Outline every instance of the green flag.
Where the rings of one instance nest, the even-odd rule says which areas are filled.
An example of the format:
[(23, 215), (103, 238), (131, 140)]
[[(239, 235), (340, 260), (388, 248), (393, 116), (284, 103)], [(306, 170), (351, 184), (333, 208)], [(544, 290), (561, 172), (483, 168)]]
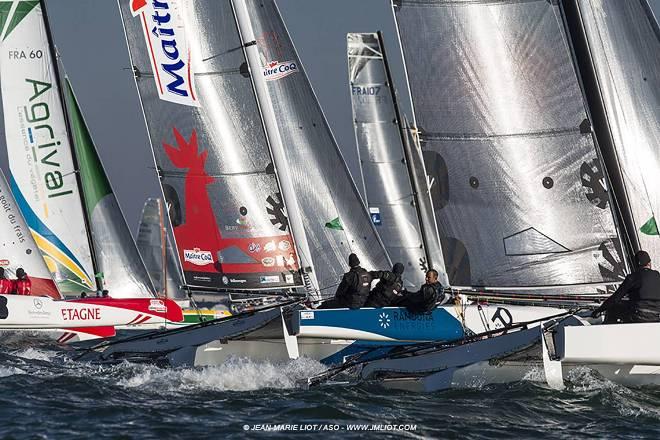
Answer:
[(656, 222), (655, 218), (651, 217), (640, 229), (641, 232), (647, 235), (660, 235)]
[(339, 217), (338, 217), (326, 223), (325, 226), (326, 227), (330, 229), (339, 230), (343, 230), (343, 227), (340, 221)]

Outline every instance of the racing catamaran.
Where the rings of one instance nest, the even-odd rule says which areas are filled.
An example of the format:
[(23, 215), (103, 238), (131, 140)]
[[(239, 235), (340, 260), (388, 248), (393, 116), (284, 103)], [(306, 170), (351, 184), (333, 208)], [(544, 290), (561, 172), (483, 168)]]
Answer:
[[(436, 182), (445, 182), (431, 192), (451, 285), (490, 290), (490, 295), (500, 297), (520, 288), (532, 300), (576, 298), (585, 290), (605, 295), (629, 269), (628, 257), (642, 245), (651, 252), (658, 246), (654, 212), (658, 206), (653, 184), (658, 168), (658, 64), (660, 41), (657, 23), (646, 1), (610, 2), (595, 0), (568, 0), (553, 4), (546, 2), (461, 3), (450, 1), (417, 2), (404, 0), (393, 2), (427, 168)], [(578, 365), (592, 367), (607, 378), (627, 384), (660, 384), (658, 350), (630, 342), (648, 340), (660, 330), (660, 324), (591, 325), (593, 321), (572, 315), (537, 325), (514, 325), (505, 331), (470, 336), (452, 344), (434, 343), (402, 347), (368, 362), (354, 362), (361, 380), (377, 380), (389, 386), (431, 391), (459, 385), (519, 380), (532, 368), (544, 368), (548, 383), (561, 388), (565, 371)], [(420, 52), (440, 62), (418, 63)]]

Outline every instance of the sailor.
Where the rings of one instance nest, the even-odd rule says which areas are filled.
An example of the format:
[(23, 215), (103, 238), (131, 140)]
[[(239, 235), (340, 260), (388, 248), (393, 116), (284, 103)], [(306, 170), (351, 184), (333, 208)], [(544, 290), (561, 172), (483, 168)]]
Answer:
[(380, 279), (371, 292), (365, 304), (365, 307), (385, 307), (395, 305), (403, 299), (403, 284), (402, 275), (405, 269), (403, 263), (397, 262), (393, 267), (392, 271), (375, 271), (370, 273), (373, 279)]
[[(617, 290), (597, 309), (592, 313), (592, 317), (596, 317), (606, 311), (605, 323), (628, 322), (660, 322), (660, 272), (651, 269), (651, 259), (647, 252), (641, 250), (636, 253), (634, 258), (637, 270), (627, 276)], [(628, 301), (622, 301), (623, 297), (628, 297)]]
[(444, 288), (438, 280), (438, 272), (433, 269), (426, 271), (425, 284), (421, 286), (420, 290), (416, 292), (406, 292), (404, 298), (400, 301), (398, 305), (405, 308), (414, 313), (422, 313), (432, 311), (438, 302), (442, 304), (449, 302), (452, 297), (444, 294)]
[(14, 286), (15, 292), (19, 295), (31, 295), (31, 281), (27, 275), (23, 268), (17, 268), (16, 273), (17, 278), (14, 282)]
[(3, 267), (0, 267), (0, 294), (9, 294), (13, 292), (13, 290), (14, 284), (12, 280), (6, 278), (4, 272), (5, 272)]
[(350, 253), (348, 260), (350, 270), (344, 274), (341, 282), (338, 287), (334, 298), (324, 302), (320, 305), (319, 309), (340, 308), (348, 307), (346, 308), (357, 309), (363, 306), (369, 295), (372, 278), (371, 273), (360, 266), (360, 261), (356, 254)]

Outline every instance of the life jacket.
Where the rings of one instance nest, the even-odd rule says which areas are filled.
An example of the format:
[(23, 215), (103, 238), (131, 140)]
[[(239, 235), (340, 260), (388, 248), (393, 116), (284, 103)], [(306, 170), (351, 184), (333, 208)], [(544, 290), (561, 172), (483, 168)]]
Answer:
[(4, 278), (0, 279), (0, 294), (9, 294), (13, 292), (14, 290), (14, 282), (9, 279)]
[(30, 295), (31, 293), (31, 281), (26, 275), (24, 279), (19, 279), (15, 280), (14, 285), (15, 283), (15, 290), (18, 295)]

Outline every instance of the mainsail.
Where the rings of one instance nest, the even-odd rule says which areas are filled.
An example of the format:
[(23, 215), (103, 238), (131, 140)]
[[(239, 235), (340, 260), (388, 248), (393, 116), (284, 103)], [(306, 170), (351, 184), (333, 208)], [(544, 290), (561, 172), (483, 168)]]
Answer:
[(654, 260), (660, 258), (660, 239), (657, 223), (660, 212), (660, 176), (657, 171), (660, 165), (660, 31), (656, 20), (646, 0), (613, 1), (593, 0), (578, 0), (578, 9), (588, 48), (588, 55), (578, 57), (580, 61), (590, 60), (595, 75), (600, 102), (590, 101), (596, 106), (602, 106), (609, 139), (599, 139), (601, 147), (612, 147), (604, 152), (609, 172), (620, 172), (620, 185), (613, 188), (623, 208), (627, 208), (629, 215), (626, 231), (634, 247), (648, 251)]
[(426, 168), (433, 180), (431, 192), (448, 275), (452, 285), (499, 288), (565, 288), (576, 285), (599, 285), (617, 281), (623, 272), (621, 253), (603, 168), (593, 136), (559, 9), (556, 3), (543, 0), (490, 2), (443, 0), (395, 0), (394, 9), (406, 64), (416, 119), (422, 143)]
[[(413, 177), (415, 165), (423, 167), (423, 162), (413, 163), (407, 153), (406, 147), (415, 147), (413, 139), (401, 120), (396, 103), (379, 33), (349, 33), (347, 37), (348, 67), (354, 126), (360, 164), (363, 193), (371, 217), (391, 259), (403, 263), (407, 268), (403, 278), (417, 286), (424, 283), (424, 271), (432, 267), (444, 272), (444, 266), (438, 240), (437, 230), (434, 223), (428, 231), (424, 231), (418, 215), (418, 209), (421, 197), (429, 198), (428, 191), (417, 191)], [(427, 183), (425, 177), (420, 182), (426, 188)]]
[(0, 2), (1, 52), (0, 70), (7, 148), (11, 174), (12, 191), (38, 246), (62, 293), (75, 293), (96, 288), (92, 258), (83, 208), (80, 202), (81, 193), (79, 189), (58, 81), (58, 76), (45, 22), (44, 10), (39, 1)]
[(168, 229), (167, 212), (161, 199), (150, 198), (145, 202), (142, 212), (136, 242), (138, 248), (156, 290), (160, 295), (176, 299), (185, 299), (185, 292), (180, 288), (183, 284), (178, 263), (178, 257), (172, 245), (171, 235)]
[(245, 14), (238, 13), (239, 18), (244, 15), (249, 17), (249, 27), (255, 40), (246, 39), (244, 43), (247, 51), (256, 43), (260, 63), (259, 70), (252, 69), (255, 83), (264, 87), (269, 99), (260, 99), (260, 104), (274, 115), (279, 135), (279, 141), (287, 160), (289, 174), (302, 219), (316, 275), (322, 295), (327, 296), (333, 293), (346, 267), (347, 257), (352, 251), (359, 256), (363, 266), (369, 269), (382, 269), (390, 267), (390, 261), (352, 179), (317, 100), (274, 1), (250, 1), (238, 0), (233, 3), (239, 9), (245, 8)]
[(33, 238), (10, 191), (3, 172), (0, 171), (0, 244), (2, 248), (2, 255), (0, 259), (0, 267), (4, 268), (6, 278), (13, 278), (18, 268), (23, 268), (30, 278), (32, 285), (32, 294), (36, 296), (46, 295), (56, 299), (62, 298), (57, 288)]
[(74, 293), (99, 287), (108, 288), (113, 297), (153, 297), (152, 286), (106, 176), (68, 79), (61, 84), (43, 4), (37, 1), (21, 1), (13, 3), (8, 12), (2, 45), (7, 55), (1, 66), (3, 98), (7, 131), (7, 145), (14, 191), (39, 247), (61, 290), (67, 293)]
[(192, 286), (234, 290), (277, 289), (301, 286), (300, 265), (294, 242), (289, 230), (287, 212), (264, 131), (241, 43), (229, 0), (181, 0), (143, 1), (120, 0), (120, 7), (137, 84), (165, 199), (170, 207), (170, 219), (186, 283)]

